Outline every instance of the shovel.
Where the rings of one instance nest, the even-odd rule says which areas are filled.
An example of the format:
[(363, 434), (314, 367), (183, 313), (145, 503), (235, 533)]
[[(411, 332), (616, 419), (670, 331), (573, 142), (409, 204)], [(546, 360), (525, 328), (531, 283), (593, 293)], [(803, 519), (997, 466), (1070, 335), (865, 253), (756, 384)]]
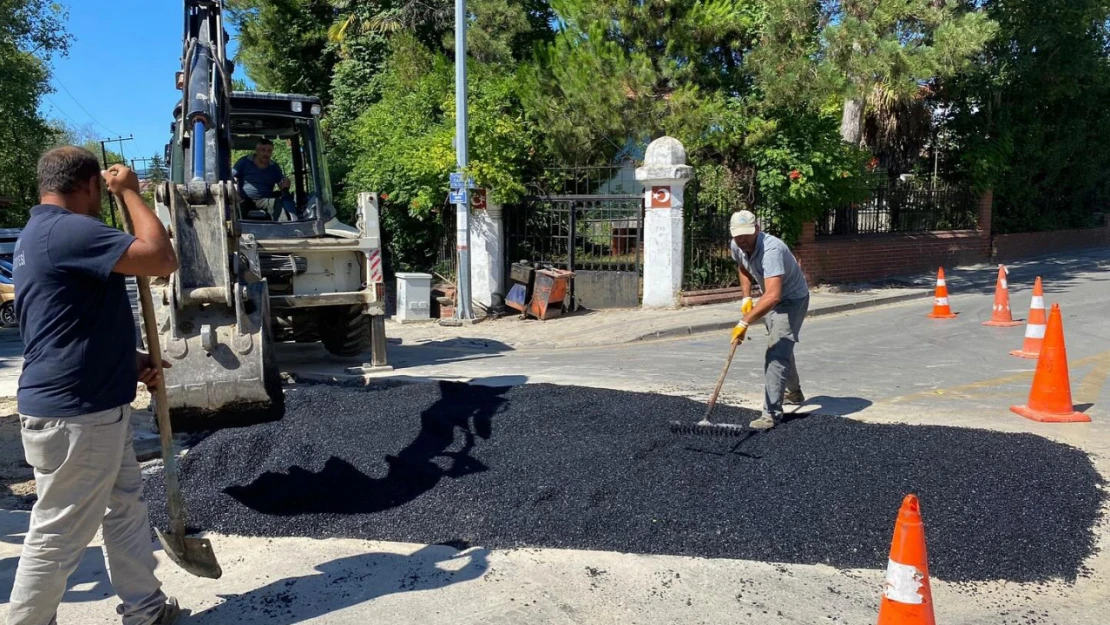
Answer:
[[(162, 381), (155, 390), (156, 415), (162, 451), (164, 478), (170, 527), (165, 533), (155, 527), (156, 534), (163, 548), (172, 561), (191, 574), (201, 577), (216, 579), (221, 578), (222, 570), (216, 558), (209, 540), (186, 536), (184, 507), (173, 444), (165, 377), (163, 370), (159, 336), (148, 278), (144, 276), (136, 276), (142, 316), (150, 357)], [(115, 198), (126, 232), (134, 234), (133, 222), (122, 197), (117, 194)]]

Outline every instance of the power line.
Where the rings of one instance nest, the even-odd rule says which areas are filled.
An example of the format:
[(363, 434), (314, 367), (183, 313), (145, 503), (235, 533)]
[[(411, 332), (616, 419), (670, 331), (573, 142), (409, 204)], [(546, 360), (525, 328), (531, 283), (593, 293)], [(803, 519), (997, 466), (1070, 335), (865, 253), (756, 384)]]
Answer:
[(69, 90), (57, 75), (55, 73), (53, 77), (56, 82), (69, 96), (77, 105), (84, 112), (97, 124), (106, 130), (108, 130), (110, 134), (119, 134), (101, 122), (84, 107), (80, 102)]
[(49, 96), (45, 94), (45, 97), (50, 103), (53, 108), (72, 123), (73, 123), (75, 127), (79, 127), (81, 125), (75, 119), (68, 114)]

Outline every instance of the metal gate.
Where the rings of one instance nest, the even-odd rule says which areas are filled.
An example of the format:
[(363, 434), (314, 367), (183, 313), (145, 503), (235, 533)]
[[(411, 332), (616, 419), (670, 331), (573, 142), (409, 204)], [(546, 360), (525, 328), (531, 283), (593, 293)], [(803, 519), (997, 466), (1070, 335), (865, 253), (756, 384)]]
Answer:
[(544, 265), (576, 272), (571, 294), (573, 305), (592, 309), (634, 307), (639, 305), (642, 268), (643, 216), (643, 193), (630, 194), (533, 196), (505, 209), (506, 264), (526, 260), (538, 265)]

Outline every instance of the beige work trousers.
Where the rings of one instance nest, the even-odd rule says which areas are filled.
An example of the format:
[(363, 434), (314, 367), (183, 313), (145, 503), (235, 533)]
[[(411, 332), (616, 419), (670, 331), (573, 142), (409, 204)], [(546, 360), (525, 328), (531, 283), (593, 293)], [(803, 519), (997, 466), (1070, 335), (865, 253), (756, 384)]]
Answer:
[(141, 499), (143, 482), (132, 444), (131, 407), (124, 407), (68, 418), (21, 417), (21, 434), (26, 460), (34, 469), (38, 499), (33, 508), (9, 603), (8, 625), (53, 625), (69, 579), (98, 529), (103, 528), (104, 553), (111, 583), (122, 602), (123, 625), (151, 625), (159, 617), (166, 598), (154, 573), (155, 564), (147, 509)]

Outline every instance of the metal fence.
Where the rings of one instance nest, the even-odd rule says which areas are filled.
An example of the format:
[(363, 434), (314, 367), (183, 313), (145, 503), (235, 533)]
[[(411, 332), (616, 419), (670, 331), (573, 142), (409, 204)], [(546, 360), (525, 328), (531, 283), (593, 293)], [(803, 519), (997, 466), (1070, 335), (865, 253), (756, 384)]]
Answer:
[(643, 186), (635, 180), (636, 163), (629, 160), (618, 165), (598, 167), (569, 167), (549, 169), (531, 185), (531, 194), (518, 204), (506, 206), (504, 212), (506, 264), (523, 261), (575, 272), (568, 302), (574, 308), (635, 307), (640, 301), (642, 271), (643, 213)]
[(628, 158), (622, 163), (598, 166), (578, 166), (556, 167), (546, 169), (543, 174), (529, 185), (531, 189), (530, 195), (539, 197), (556, 196), (605, 196), (642, 194), (644, 186), (635, 179), (635, 170), (639, 163)]
[(552, 167), (530, 184), (530, 195), (519, 203), (505, 207), (506, 261), (510, 263), (523, 260), (574, 271), (640, 271), (642, 257), (643, 187), (635, 178), (636, 161), (630, 159), (618, 164), (597, 166)]
[(508, 263), (524, 260), (573, 271), (640, 271), (643, 215), (643, 194), (614, 194), (610, 195), (570, 195), (531, 197), (505, 211), (506, 250)]
[[(439, 244), (437, 250), (436, 265), (432, 268), (433, 273), (447, 279), (452, 283), (456, 283), (458, 264), (456, 224), (457, 218), (455, 205), (448, 205), (441, 209), (437, 222), (439, 230)], [(439, 278), (434, 278), (435, 282), (439, 282)]]
[[(735, 262), (731, 256), (730, 246), (729, 221), (732, 213), (747, 208), (738, 198), (735, 204), (711, 201), (700, 193), (701, 186), (696, 178), (685, 189), (684, 219), (685, 223), (683, 291), (711, 290), (737, 286), (739, 282)], [(756, 207), (755, 212), (763, 229), (776, 236), (780, 233), (771, 211), (762, 207)]]
[(977, 227), (978, 199), (969, 187), (932, 178), (891, 178), (884, 172), (876, 172), (863, 177), (860, 193), (863, 199), (853, 203), (830, 208), (816, 223), (816, 235), (906, 233), (969, 229)]

